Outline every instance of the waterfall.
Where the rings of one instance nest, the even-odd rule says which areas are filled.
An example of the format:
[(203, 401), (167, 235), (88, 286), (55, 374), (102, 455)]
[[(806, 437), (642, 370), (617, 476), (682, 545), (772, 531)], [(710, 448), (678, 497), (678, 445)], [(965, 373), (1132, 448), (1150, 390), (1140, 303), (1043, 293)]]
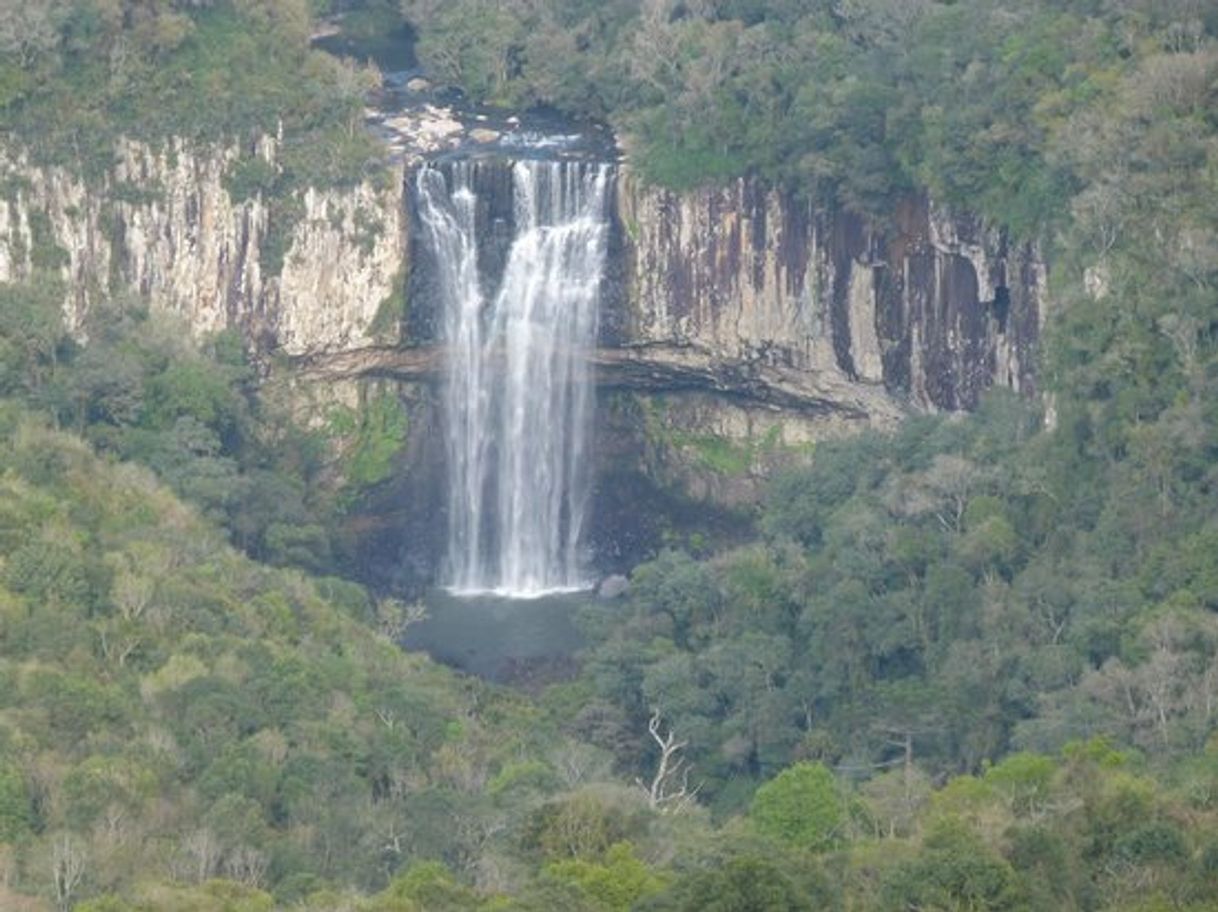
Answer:
[(435, 257), (444, 314), (443, 330), (448, 353), (443, 400), (448, 468), (448, 532), (445, 582), (458, 593), (491, 592), (511, 597), (530, 597), (582, 587), (579, 545), (591, 485), (585, 451), (593, 406), (587, 354), (595, 344), (598, 300), (605, 259), (609, 165), (519, 160), (510, 166), (515, 227), (498, 288), (489, 288), (478, 261), (479, 203), (476, 176), (479, 165), (467, 162), (421, 168), (418, 177), (418, 213)]

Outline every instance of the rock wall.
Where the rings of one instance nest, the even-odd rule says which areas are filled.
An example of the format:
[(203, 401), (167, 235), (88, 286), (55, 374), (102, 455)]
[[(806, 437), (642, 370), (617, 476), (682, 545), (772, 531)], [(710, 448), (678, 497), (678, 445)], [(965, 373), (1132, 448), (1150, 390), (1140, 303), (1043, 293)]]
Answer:
[[(970, 408), (991, 384), (1034, 392), (1036, 353), (1045, 306), (1045, 268), (1035, 250), (970, 217), (914, 199), (881, 225), (740, 181), (720, 189), (677, 194), (644, 186), (623, 167), (617, 176), (596, 370), (599, 385), (594, 506), (598, 519), (589, 541), (599, 568), (621, 573), (677, 535), (711, 532), (725, 542), (747, 530), (748, 511), (776, 469), (809, 458), (818, 440), (897, 422), (912, 410)], [(335, 192), (303, 191), (289, 199), (235, 198), (240, 171), (275, 163), (276, 143), (268, 139), (251, 148), (154, 147), (129, 141), (116, 148), (112, 167), (93, 181), (0, 148), (0, 282), (56, 274), (64, 281), (66, 321), (80, 331), (90, 308), (112, 293), (134, 292), (156, 309), (178, 313), (198, 334), (237, 327), (256, 351), (289, 356), (266, 360), (264, 396), (286, 398), (304, 426), (327, 426), (336, 411), (357, 414), (374, 398), (393, 393), (408, 414), (409, 432), (390, 477), (371, 486), (340, 543), (363, 578), (402, 592), (427, 582), (440, 558), (436, 524), (444, 522), (442, 422), (435, 387), (444, 361), (433, 263), (414, 224), (412, 165), (396, 165), (385, 180)], [(496, 275), (511, 238), (514, 210), (509, 167), (491, 159), (476, 170), (484, 273)], [(335, 461), (329, 483), (338, 486), (357, 435), (332, 439)]]
[(406, 267), (406, 220), (400, 168), (383, 187), (368, 183), (339, 192), (303, 191), (292, 200), (291, 219), (276, 214), (259, 195), (237, 201), (225, 187), (236, 163), (256, 156), (273, 163), (276, 143), (268, 138), (250, 150), (233, 147), (200, 150), (177, 142), (158, 149), (135, 141), (116, 146), (113, 166), (92, 182), (62, 168), (33, 166), (25, 154), (0, 151), (0, 281), (24, 280), (38, 269), (59, 273), (65, 284), (65, 312), (69, 326), (79, 328), (89, 308), (108, 291), (131, 290), (145, 296), (154, 308), (179, 313), (199, 334), (235, 326), (258, 348), (305, 356), (395, 340), (396, 322), (376, 319), (383, 305), (390, 308)]
[[(618, 177), (598, 365), (608, 386), (712, 392), (763, 409), (888, 423), (908, 409), (968, 409), (991, 384), (1032, 393), (1039, 332), (1045, 309), (1045, 268), (1036, 250), (973, 218), (918, 199), (907, 201), (883, 225), (739, 180), (723, 188), (679, 194), (644, 186), (624, 167)], [(257, 350), (318, 361), (333, 357), (384, 372), (401, 342), (417, 347), (437, 343), (434, 289), (428, 287), (426, 253), (411, 226), (412, 171), (404, 164), (393, 167), (385, 180), (331, 193), (309, 189), (274, 207), (255, 194), (243, 201), (230, 194), (233, 171), (258, 159), (273, 164), (277, 144), (269, 138), (250, 148), (195, 149), (179, 142), (158, 148), (130, 141), (116, 147), (113, 166), (93, 182), (55, 167), (34, 167), (23, 154), (0, 152), (0, 282), (51, 269), (64, 278), (67, 321), (78, 328), (89, 308), (107, 291), (135, 290), (155, 308), (179, 313), (200, 333), (236, 326)], [(479, 165), (488, 257), (501, 256), (513, 208), (507, 163)], [(410, 286), (409, 319), (401, 320), (405, 287)]]
[(1000, 229), (918, 198), (899, 207), (888, 225), (872, 224), (841, 210), (818, 210), (812, 204), (741, 179), (724, 188), (679, 194), (648, 188), (626, 174), (619, 182), (618, 213), (624, 234), (626, 298), (630, 303), (609, 327), (609, 342), (626, 347), (666, 346), (692, 349), (715, 361), (731, 362), (761, 378), (781, 376), (823, 386), (829, 378), (878, 387), (918, 408), (953, 410), (972, 408), (985, 388), (995, 385), (1032, 393), (1039, 333), (1045, 309), (1046, 268), (1033, 245), (1013, 243)]

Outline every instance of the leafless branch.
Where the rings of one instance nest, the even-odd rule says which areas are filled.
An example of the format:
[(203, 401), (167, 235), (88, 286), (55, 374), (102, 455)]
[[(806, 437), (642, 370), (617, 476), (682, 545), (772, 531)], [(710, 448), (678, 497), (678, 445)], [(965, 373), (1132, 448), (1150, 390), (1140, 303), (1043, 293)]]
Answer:
[(657, 708), (652, 711), (648, 726), (649, 733), (660, 749), (660, 757), (655, 774), (649, 786), (640, 779), (636, 779), (636, 783), (647, 794), (649, 807), (663, 813), (678, 812), (693, 802), (701, 788), (701, 783), (690, 789), (689, 776), (692, 769), (679, 754), (688, 745), (688, 741), (678, 740), (672, 728), (665, 735), (660, 732), (662, 717), (661, 711)]

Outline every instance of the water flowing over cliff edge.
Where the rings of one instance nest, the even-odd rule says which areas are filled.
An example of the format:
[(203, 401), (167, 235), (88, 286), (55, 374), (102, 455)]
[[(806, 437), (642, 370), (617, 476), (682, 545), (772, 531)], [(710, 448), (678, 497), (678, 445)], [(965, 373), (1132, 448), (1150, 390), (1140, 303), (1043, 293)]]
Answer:
[[(640, 508), (666, 489), (729, 506), (750, 503), (773, 468), (805, 457), (816, 440), (868, 426), (888, 426), (913, 411), (969, 409), (991, 385), (1034, 393), (1037, 347), (1046, 308), (1046, 267), (1036, 248), (980, 220), (911, 196), (881, 223), (745, 180), (679, 194), (640, 183), (626, 163), (618, 164), (605, 204), (607, 226), (594, 365), (597, 400), (592, 496), (598, 526), (587, 539), (600, 566), (631, 550)], [(303, 190), (286, 206), (273, 206), (256, 191), (242, 193), (234, 175), (253, 162), (275, 167), (278, 143), (270, 137), (248, 146), (118, 145), (109, 171), (88, 180), (65, 168), (39, 165), (18, 148), (0, 151), (0, 282), (53, 272), (63, 280), (65, 315), (73, 327), (109, 292), (135, 292), (157, 310), (176, 312), (199, 334), (234, 327), (296, 401), (301, 421), (323, 424), (334, 405), (360, 407), (374, 389), (403, 398), (410, 414), (411, 435), (399, 458), (404, 479), (384, 495), (418, 519), (414, 539), (436, 537), (431, 518), (451, 511), (435, 494), (446, 460), (440, 391), (447, 357), (443, 307), (419, 209), (418, 176), (423, 156), (408, 153), (376, 179), (344, 190)], [(485, 215), (476, 243), (480, 272), (496, 288), (508, 261), (515, 220), (511, 160), (477, 150)], [(369, 560), (387, 565), (406, 550), (395, 530), (386, 544), (370, 543)], [(654, 486), (626, 498), (622, 472)], [(428, 553), (414, 559), (435, 569), (445, 555)], [(656, 541), (666, 527), (657, 519), (647, 534)], [(368, 534), (389, 534), (389, 520)]]
[[(991, 384), (1028, 392), (1035, 387), (1035, 355), (1046, 303), (1046, 268), (1035, 247), (971, 217), (915, 197), (906, 202), (882, 225), (747, 181), (679, 194), (641, 184), (623, 164), (610, 205), (611, 231), (600, 338), (603, 382), (631, 386), (668, 384), (708, 390), (782, 410), (894, 418), (905, 408), (967, 409)], [(290, 221), (275, 224), (261, 195), (235, 198), (229, 178), (238, 163), (256, 158), (275, 162), (275, 142), (267, 138), (250, 148), (120, 145), (109, 173), (88, 181), (63, 168), (36, 166), (17, 149), (0, 152), (0, 282), (28, 276), (47, 249), (65, 283), (65, 310), (73, 326), (105, 289), (135, 290), (157, 308), (181, 313), (199, 334), (233, 326), (257, 349), (306, 360), (310, 368), (342, 375), (392, 371), (410, 379), (435, 370), (421, 349), (439, 340), (436, 307), (410, 275), (418, 225), (411, 227), (416, 164), (398, 164), (379, 180), (343, 190), (301, 192)], [(504, 163), (499, 192), (505, 194), (511, 165)], [(409, 302), (397, 301), (406, 285), (413, 285)]]
[(417, 188), (420, 219), (437, 267), (444, 326), (443, 412), (448, 476), (448, 538), (445, 580), (456, 592), (532, 597), (584, 586), (580, 546), (589, 491), (587, 442), (593, 405), (588, 367), (596, 336), (598, 298), (604, 266), (609, 165), (523, 160), (510, 165), (515, 224), (497, 289), (478, 269), (480, 167), (469, 161), (419, 170)]

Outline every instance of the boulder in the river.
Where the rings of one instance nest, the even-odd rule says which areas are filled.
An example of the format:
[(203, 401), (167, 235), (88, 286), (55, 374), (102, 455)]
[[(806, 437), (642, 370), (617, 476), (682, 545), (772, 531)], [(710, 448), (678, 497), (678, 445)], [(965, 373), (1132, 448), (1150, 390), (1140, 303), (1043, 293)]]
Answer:
[(601, 582), (598, 588), (598, 596), (606, 600), (619, 598), (624, 596), (628, 593), (630, 586), (629, 580), (625, 576), (619, 575), (610, 575)]
[(473, 128), (469, 133), (469, 137), (475, 142), (481, 144), (488, 144), (496, 142), (500, 137), (500, 133), (495, 130), (483, 127)]
[(427, 154), (459, 146), (465, 127), (459, 118), (450, 108), (426, 104), (420, 107), (405, 111), (384, 119), (382, 125), (396, 139), (404, 143), (406, 147), (417, 153)]
[(421, 77), (414, 77), (407, 81), (405, 85), (406, 90), (413, 93), (423, 93), (432, 90), (432, 83)]

